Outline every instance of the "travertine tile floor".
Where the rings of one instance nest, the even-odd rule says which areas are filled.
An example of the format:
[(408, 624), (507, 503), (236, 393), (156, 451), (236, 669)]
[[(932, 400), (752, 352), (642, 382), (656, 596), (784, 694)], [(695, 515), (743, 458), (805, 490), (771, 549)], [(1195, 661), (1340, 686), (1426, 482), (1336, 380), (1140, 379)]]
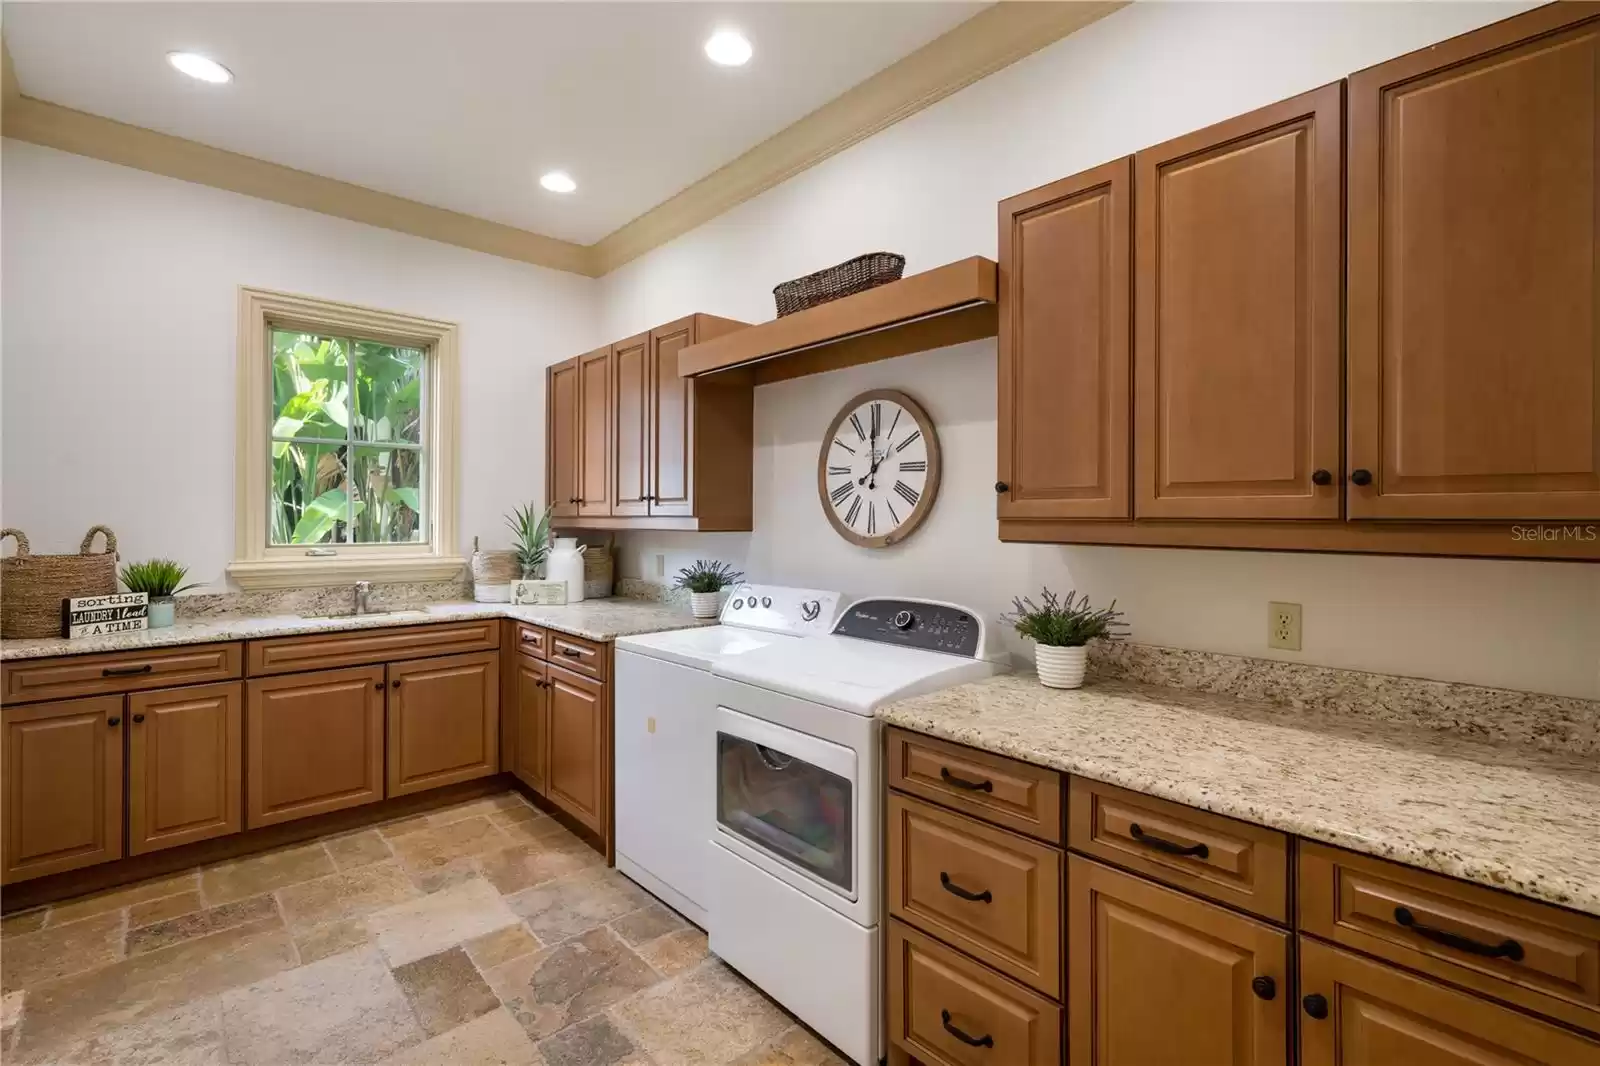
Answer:
[(8, 917), (0, 927), (0, 983), (4, 989), (1, 1053), (5, 1063), (190, 1066), (375, 1063), (397, 1066), (680, 1066), (832, 1066), (841, 1060), (789, 1016), (708, 953), (705, 935), (605, 864), (600, 856), (513, 792), (431, 813)]

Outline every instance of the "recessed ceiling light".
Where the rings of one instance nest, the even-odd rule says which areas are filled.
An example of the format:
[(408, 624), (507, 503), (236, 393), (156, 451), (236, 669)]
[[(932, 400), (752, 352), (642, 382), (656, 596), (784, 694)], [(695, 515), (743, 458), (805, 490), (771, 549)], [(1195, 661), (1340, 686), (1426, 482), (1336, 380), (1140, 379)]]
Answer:
[(553, 171), (543, 175), (540, 179), (541, 186), (547, 190), (558, 193), (570, 193), (576, 190), (577, 184), (569, 175), (561, 171)]
[(725, 66), (743, 66), (752, 56), (752, 47), (748, 39), (738, 32), (731, 30), (719, 30), (705, 42), (704, 51), (713, 62)]
[(174, 51), (167, 54), (167, 58), (170, 64), (179, 71), (195, 79), (214, 84), (222, 84), (230, 82), (234, 76), (229, 70), (212, 59), (195, 53)]

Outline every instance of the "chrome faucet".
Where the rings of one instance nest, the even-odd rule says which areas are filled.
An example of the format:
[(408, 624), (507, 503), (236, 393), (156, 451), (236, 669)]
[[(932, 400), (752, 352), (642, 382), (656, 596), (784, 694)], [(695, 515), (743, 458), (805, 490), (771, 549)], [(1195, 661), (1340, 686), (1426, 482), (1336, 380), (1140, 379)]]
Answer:
[(358, 616), (370, 613), (370, 602), (371, 585), (369, 581), (357, 581), (353, 589), (353, 613)]

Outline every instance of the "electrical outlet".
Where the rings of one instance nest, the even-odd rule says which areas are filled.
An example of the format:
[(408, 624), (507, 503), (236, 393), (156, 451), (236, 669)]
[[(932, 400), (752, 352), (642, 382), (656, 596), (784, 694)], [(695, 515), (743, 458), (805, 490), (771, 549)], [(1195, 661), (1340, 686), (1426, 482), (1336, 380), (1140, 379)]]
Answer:
[(1299, 651), (1302, 646), (1302, 608), (1298, 603), (1269, 602), (1269, 623), (1268, 646), (1277, 649)]
[(664, 554), (656, 554), (654, 558), (655, 564), (655, 577), (665, 577), (665, 559)]

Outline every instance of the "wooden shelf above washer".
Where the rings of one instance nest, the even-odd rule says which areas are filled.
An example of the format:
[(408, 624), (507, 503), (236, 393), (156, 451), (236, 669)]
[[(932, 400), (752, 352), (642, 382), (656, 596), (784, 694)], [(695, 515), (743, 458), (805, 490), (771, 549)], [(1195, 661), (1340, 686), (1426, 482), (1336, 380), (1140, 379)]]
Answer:
[(826, 304), (684, 348), (679, 357), (680, 374), (693, 377), (739, 373), (749, 375), (756, 386), (997, 335), (997, 264), (988, 258), (970, 257)]

